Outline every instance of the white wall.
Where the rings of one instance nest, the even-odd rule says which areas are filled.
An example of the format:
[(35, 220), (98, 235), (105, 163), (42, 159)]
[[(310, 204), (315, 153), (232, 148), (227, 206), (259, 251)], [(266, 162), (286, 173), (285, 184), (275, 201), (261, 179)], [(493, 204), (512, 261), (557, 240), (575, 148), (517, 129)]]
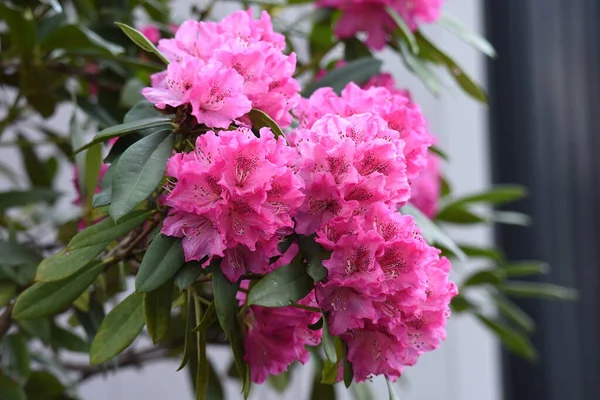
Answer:
[[(495, 340), (470, 317), (456, 316), (449, 320), (447, 341), (435, 352), (423, 356), (418, 365), (407, 370), (399, 384), (400, 397), (404, 400), (500, 400), (499, 361)], [(448, 84), (440, 98), (434, 99), (420, 83), (405, 71), (396, 55), (385, 52), (380, 55), (384, 62), (384, 69), (394, 74), (398, 82), (409, 88), (429, 119), (432, 131), (439, 136), (441, 146), (448, 154), (452, 162), (444, 168), (456, 191), (461, 193), (479, 190), (488, 184), (488, 161), (486, 133), (486, 108), (466, 97), (449, 79), (445, 80)], [(106, 378), (98, 377), (86, 382), (81, 388), (81, 397), (86, 400), (165, 399), (192, 399), (186, 372), (176, 372), (177, 362), (165, 362), (140, 370), (128, 369)], [(434, 27), (427, 30), (434, 41), (460, 62), (461, 66), (479, 81), (485, 81), (483, 58), (466, 45), (440, 28)], [(311, 367), (296, 368), (291, 390), (282, 397), (266, 387), (256, 387), (251, 397), (255, 399), (307, 399), (310, 393)], [(477, 31), (482, 31), (481, 0), (448, 0), (444, 9)], [(453, 234), (465, 242), (485, 244), (491, 241), (491, 230), (483, 228), (465, 231), (455, 230)], [(223, 371), (229, 366), (230, 358), (227, 349), (209, 349), (209, 355), (219, 370)], [(185, 19), (191, 2), (184, 0), (174, 1), (175, 13), (180, 20)], [(227, 399), (239, 399), (239, 388), (233, 380), (227, 383)], [(387, 399), (387, 391), (382, 380), (375, 380), (376, 399)], [(65, 127), (69, 115), (68, 110), (63, 110), (54, 121), (54, 125)], [(15, 154), (5, 149), (0, 149), (3, 160), (15, 160)], [(456, 277), (472, 268), (467, 265), (455, 265)], [(68, 171), (62, 171), (65, 190), (69, 187)], [(338, 388), (342, 399), (350, 398), (343, 386)], [(0, 187), (6, 187), (6, 182), (0, 182)]]

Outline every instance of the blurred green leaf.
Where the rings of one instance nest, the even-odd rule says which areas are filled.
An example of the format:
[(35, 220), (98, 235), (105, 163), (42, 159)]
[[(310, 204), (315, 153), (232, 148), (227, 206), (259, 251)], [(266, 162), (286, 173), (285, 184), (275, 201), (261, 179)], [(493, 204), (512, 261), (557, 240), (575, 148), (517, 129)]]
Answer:
[(89, 350), (89, 344), (82, 338), (78, 335), (68, 330), (62, 328), (55, 324), (52, 324), (51, 329), (51, 346), (56, 349), (63, 349), (75, 352), (87, 353)]
[(280, 373), (276, 375), (269, 375), (267, 383), (277, 392), (281, 394), (285, 392), (289, 385), (290, 381), (290, 373), (291, 365), (287, 370)]
[(174, 276), (185, 262), (185, 259), (181, 239), (160, 234), (156, 236), (149, 246), (144, 256), (135, 280), (135, 284), (137, 292), (150, 292), (158, 288)]
[(452, 298), (451, 305), (453, 311), (459, 313), (476, 309), (475, 305), (472, 303), (470, 301), (460, 294), (458, 294), (458, 295)]
[(510, 300), (504, 296), (500, 294), (494, 296), (494, 299), (500, 313), (509, 321), (513, 323), (525, 331), (529, 333), (533, 333), (535, 329), (535, 323), (532, 318), (523, 311), (520, 307)]
[(17, 142), (20, 149), (26, 171), (32, 186), (34, 187), (47, 188), (51, 188), (52, 182), (43, 163), (38, 156), (33, 145), (22, 133), (18, 133), (18, 138)]
[(185, 290), (195, 282), (197, 278), (200, 274), (202, 270), (202, 265), (198, 262), (192, 261), (184, 264), (175, 275), (175, 282), (180, 290), (181, 291)]
[(535, 275), (547, 274), (550, 270), (550, 266), (546, 263), (538, 261), (512, 261), (508, 263), (503, 263), (499, 265), (501, 270), (505, 276), (510, 277), (528, 276)]
[(124, 53), (125, 49), (118, 45), (110, 42), (104, 39), (95, 32), (86, 27), (81, 25), (72, 24), (70, 25), (64, 25), (52, 32), (39, 43), (42, 49), (48, 51), (56, 49), (75, 50), (87, 50), (91, 49), (100, 52), (114, 56)]
[(419, 48), (415, 37), (413, 33), (404, 20), (392, 7), (386, 6), (385, 8), (387, 13), (393, 20), (396, 25), (397, 25), (399, 34), (406, 44), (407, 43), (412, 53), (418, 54)]
[(481, 285), (486, 284), (490, 284), (495, 286), (501, 284), (503, 280), (503, 277), (500, 270), (496, 269), (484, 269), (476, 272), (469, 276), (465, 281), (462, 286), (463, 288), (471, 286)]
[(350, 62), (343, 66), (335, 69), (331, 71), (326, 75), (317, 81), (307, 86), (302, 93), (302, 97), (309, 97), (316, 89), (323, 87), (331, 87), (338, 94), (344, 89), (349, 82), (353, 82), (360, 85), (366, 82), (372, 77), (379, 74), (382, 62), (374, 58), (362, 58)]
[(41, 318), (31, 319), (17, 321), (22, 332), (33, 338), (39, 338), (46, 346), (50, 345), (52, 337), (51, 326), (51, 322), (49, 317), (45, 317)]
[(54, 314), (60, 311), (71, 304), (90, 285), (102, 271), (104, 266), (101, 262), (90, 263), (89, 268), (83, 269), (68, 278), (58, 281), (47, 283), (37, 283), (27, 289), (18, 297), (13, 310), (13, 317), (16, 319), (33, 319)]
[(127, 80), (121, 92), (120, 99), (120, 104), (125, 107), (132, 107), (138, 103), (139, 101), (144, 99), (141, 93), (142, 88), (148, 86), (138, 78), (134, 77)]
[(110, 204), (112, 196), (112, 177), (115, 170), (118, 158), (112, 162), (112, 163), (106, 171), (100, 181), (100, 192), (93, 195), (92, 202), (92, 208), (97, 208), (106, 206)]
[(488, 318), (480, 314), (476, 314), (477, 318), (496, 334), (506, 348), (515, 354), (529, 360), (535, 360), (537, 357), (537, 353), (527, 337), (527, 336), (506, 325)]
[(496, 261), (500, 261), (504, 259), (504, 257), (500, 251), (496, 249), (492, 248), (472, 246), (461, 244), (459, 246), (467, 256), (471, 258), (475, 258), (479, 257), (486, 258)]
[(489, 57), (494, 58), (497, 56), (496, 52), (492, 45), (484, 38), (472, 31), (457, 19), (447, 14), (443, 14), (437, 22), (444, 27), (467, 43), (471, 45)]
[(7, 305), (17, 292), (18, 286), (15, 282), (9, 281), (0, 281), (0, 307), (3, 307)]
[(24, 388), (26, 395), (29, 400), (35, 399), (36, 400), (66, 400), (69, 398), (61, 396), (67, 388), (53, 375), (45, 371), (32, 371), (32, 372)]
[(5, 336), (2, 340), (2, 363), (8, 373), (17, 377), (22, 384), (26, 382), (31, 372), (29, 352), (26, 339), (22, 334), (15, 333)]
[(372, 54), (366, 45), (361, 41), (355, 38), (343, 39), (344, 47), (344, 60), (350, 61), (362, 58), (372, 58)]
[(155, 45), (150, 42), (142, 33), (135, 29), (123, 23), (115, 22), (116, 25), (138, 46), (144, 50), (148, 52), (154, 53), (158, 58), (166, 64), (169, 63), (168, 59), (157, 49)]
[(29, 190), (20, 190), (0, 192), (0, 212), (12, 207), (22, 207), (30, 204), (43, 202), (48, 203), (52, 203), (59, 197), (59, 193), (47, 188), (34, 188)]
[(173, 291), (173, 280), (169, 280), (157, 289), (144, 294), (144, 311), (147, 329), (152, 340), (155, 344), (161, 341), (167, 333), (169, 329), (171, 318), (171, 311)]
[(91, 210), (92, 200), (99, 182), (99, 177), (102, 161), (102, 146), (99, 144), (89, 148), (85, 154), (85, 179), (84, 177), (85, 184), (83, 192), (83, 197), (86, 202), (85, 210)]
[(32, 56), (32, 51), (36, 43), (36, 25), (34, 20), (30, 16), (31, 14), (23, 11), (6, 2), (2, 2), (0, 5), (0, 20), (4, 21), (8, 27), (8, 31), (11, 41), (11, 50), (18, 50), (21, 56), (26, 59), (30, 59)]
[(484, 192), (476, 193), (471, 195), (459, 197), (455, 199), (447, 200), (444, 209), (459, 207), (469, 204), (480, 203), (496, 205), (500, 205), (515, 201), (526, 197), (527, 191), (525, 187), (518, 185), (497, 185)]
[(282, 307), (287, 306), (303, 298), (313, 289), (314, 285), (312, 278), (307, 273), (305, 268), (302, 263), (302, 255), (300, 254), (294, 258), (290, 264), (281, 267), (271, 272), (253, 285), (248, 295), (248, 304), (270, 307)]
[(209, 327), (218, 320), (215, 307), (213, 301), (207, 308), (202, 319), (193, 329), (194, 332), (205, 331)]
[(0, 372), (0, 399), (5, 400), (28, 400), (26, 395), (23, 389), (14, 381), (5, 375)]
[(568, 288), (558, 285), (540, 282), (518, 281), (508, 281), (498, 286), (498, 289), (502, 292), (511, 297), (534, 298), (545, 298), (559, 300), (574, 300), (578, 298), (578, 291), (574, 289)]
[(407, 68), (415, 74), (422, 82), (429, 91), (435, 96), (439, 95), (441, 84), (439, 78), (426, 62), (412, 54), (406, 43), (400, 41), (399, 52)]
[(400, 398), (397, 393), (395, 388), (394, 387), (392, 382), (386, 376), (386, 382), (388, 390), (389, 398), (391, 400), (400, 400)]
[(336, 340), (339, 340), (339, 338), (335, 337), (330, 334), (328, 325), (325, 316), (323, 316), (322, 344), (322, 347), (326, 356), (328, 360), (334, 363), (338, 360), (336, 348)]
[(22, 244), (8, 241), (0, 241), (0, 253), (2, 257), (0, 264), (4, 266), (16, 266), (30, 263), (37, 264), (43, 259), (34, 249)]
[(459, 206), (457, 207), (451, 207), (440, 210), (436, 216), (436, 221), (451, 223), (464, 224), (474, 224), (481, 223), (486, 221), (486, 219), (470, 211), (465, 208)]
[(353, 383), (350, 387), (354, 400), (371, 400), (375, 398), (373, 393), (368, 382), (363, 383)]
[(90, 364), (97, 365), (105, 362), (116, 356), (128, 347), (136, 338), (142, 330), (145, 322), (144, 317), (143, 294), (139, 293), (133, 293), (111, 310), (104, 319), (91, 345), (90, 354)]
[(531, 225), (531, 217), (525, 214), (517, 212), (507, 211), (494, 211), (489, 219), (490, 222), (512, 225), (527, 226)]

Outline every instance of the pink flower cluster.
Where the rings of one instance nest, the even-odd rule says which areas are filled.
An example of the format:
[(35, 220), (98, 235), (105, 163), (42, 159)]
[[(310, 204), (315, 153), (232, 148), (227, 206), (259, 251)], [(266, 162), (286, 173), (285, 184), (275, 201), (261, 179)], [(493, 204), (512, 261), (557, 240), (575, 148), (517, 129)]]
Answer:
[(362, 113), (373, 113), (385, 121), (390, 130), (396, 131), (404, 145), (403, 151), (406, 164), (406, 174), (409, 182), (416, 178), (426, 166), (428, 149), (433, 142), (428, 132), (425, 119), (419, 107), (413, 103), (408, 95), (399, 91), (392, 92), (384, 87), (372, 87), (368, 89), (362, 89), (353, 83), (349, 83), (339, 96), (330, 88), (321, 88), (314, 92), (309, 99), (302, 99), (294, 111), (300, 121), (300, 126), (310, 129), (317, 120), (327, 114), (331, 114), (346, 117)]
[[(245, 322), (248, 329), (244, 343), (245, 351), (244, 359), (250, 366), (252, 382), (263, 383), (270, 374), (276, 375), (286, 370), (292, 362), (299, 361), (304, 364), (309, 360), (309, 353), (305, 346), (317, 346), (321, 340), (321, 330), (310, 330), (309, 325), (316, 323), (321, 317), (320, 313), (305, 310), (292, 307), (271, 308), (258, 306), (251, 306), (245, 318)], [(316, 306), (314, 296), (309, 295), (298, 303), (309, 306)]]
[(152, 75), (152, 87), (143, 89), (142, 93), (146, 99), (161, 109), (167, 106), (176, 107), (188, 104), (198, 123), (217, 128), (226, 128), (233, 122), (237, 122), (253, 108), (264, 111), (282, 127), (288, 127), (292, 119), (289, 110), (296, 105), (299, 98), (300, 85), (292, 76), (296, 65), (296, 57), (293, 53), (288, 56), (283, 53), (285, 42), (283, 35), (274, 32), (269, 15), (264, 11), (259, 20), (253, 20), (250, 10), (235, 12), (218, 23), (210, 22), (186, 21), (178, 29), (173, 39), (160, 39), (157, 46), (170, 61), (166, 71)]
[(457, 293), (456, 286), (448, 280), (450, 264), (446, 258), (438, 256), (440, 251), (425, 242), (411, 217), (401, 215), (382, 203), (373, 206), (365, 216), (356, 216), (348, 219), (336, 218), (324, 224), (317, 233), (317, 242), (332, 252), (330, 259), (323, 263), (329, 272), (326, 281), (317, 285), (317, 300), (321, 308), (326, 312), (331, 333), (340, 336), (348, 345), (347, 359), (352, 363), (355, 381), (363, 381), (373, 375), (383, 374), (394, 380), (400, 376), (404, 366), (415, 364), (423, 352), (434, 350), (445, 337), (445, 325), (450, 313), (449, 304), (452, 297)]
[(234, 282), (247, 271), (263, 274), (275, 267), (269, 264), (269, 258), (279, 254), (277, 247), (280, 237), (290, 234), (294, 225), (292, 217), (304, 198), (302, 191), (303, 183), (291, 167), (296, 159), (296, 151), (287, 145), (284, 138), (276, 139), (269, 128), (260, 129), (260, 137), (256, 137), (250, 129), (240, 128), (232, 131), (209, 132), (198, 137), (195, 150), (189, 153), (177, 153), (170, 158), (167, 165), (167, 175), (176, 179), (163, 203), (172, 209), (164, 221), (162, 231), (165, 235), (182, 237), (186, 261), (209, 259), (214, 256), (223, 257), (221, 265), (225, 275)]
[(338, 37), (343, 38), (353, 37), (360, 32), (366, 32), (368, 36), (366, 42), (369, 47), (380, 51), (385, 45), (390, 33), (397, 29), (397, 25), (386, 9), (389, 7), (399, 14), (406, 22), (410, 29), (416, 30), (421, 23), (428, 23), (435, 22), (439, 17), (443, 0), (317, 0), (317, 6), (334, 8), (342, 11), (342, 15), (335, 27), (335, 32)]

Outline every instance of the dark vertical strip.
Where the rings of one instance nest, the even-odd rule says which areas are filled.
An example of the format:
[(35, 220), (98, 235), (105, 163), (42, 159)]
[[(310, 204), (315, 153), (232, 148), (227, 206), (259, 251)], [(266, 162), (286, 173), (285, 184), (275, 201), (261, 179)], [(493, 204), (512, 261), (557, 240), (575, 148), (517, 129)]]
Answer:
[(496, 231), (497, 242), (511, 259), (542, 259), (552, 264), (552, 273), (542, 280), (578, 288), (581, 297), (575, 304), (533, 300), (518, 302), (535, 319), (538, 325), (533, 340), (541, 358), (534, 365), (507, 353), (503, 356), (504, 365), (505, 400), (583, 400), (600, 399), (600, 213), (598, 207), (600, 200), (600, 113), (600, 3), (596, 0), (486, 0), (486, 23), (488, 37), (498, 50), (499, 58), (489, 63), (491, 147), (493, 167), (493, 180), (497, 183), (519, 182), (531, 189), (530, 198), (517, 204), (517, 209), (533, 216), (534, 226), (527, 228), (501, 226)]

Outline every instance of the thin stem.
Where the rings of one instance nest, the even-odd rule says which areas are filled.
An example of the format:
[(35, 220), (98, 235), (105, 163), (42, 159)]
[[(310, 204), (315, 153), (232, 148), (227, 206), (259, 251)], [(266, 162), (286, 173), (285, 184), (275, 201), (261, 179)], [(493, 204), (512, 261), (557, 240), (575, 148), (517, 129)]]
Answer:
[(322, 312), (321, 309), (314, 307), (304, 305), (296, 303), (289, 305), (295, 308), (302, 309), (313, 312), (320, 313)]

